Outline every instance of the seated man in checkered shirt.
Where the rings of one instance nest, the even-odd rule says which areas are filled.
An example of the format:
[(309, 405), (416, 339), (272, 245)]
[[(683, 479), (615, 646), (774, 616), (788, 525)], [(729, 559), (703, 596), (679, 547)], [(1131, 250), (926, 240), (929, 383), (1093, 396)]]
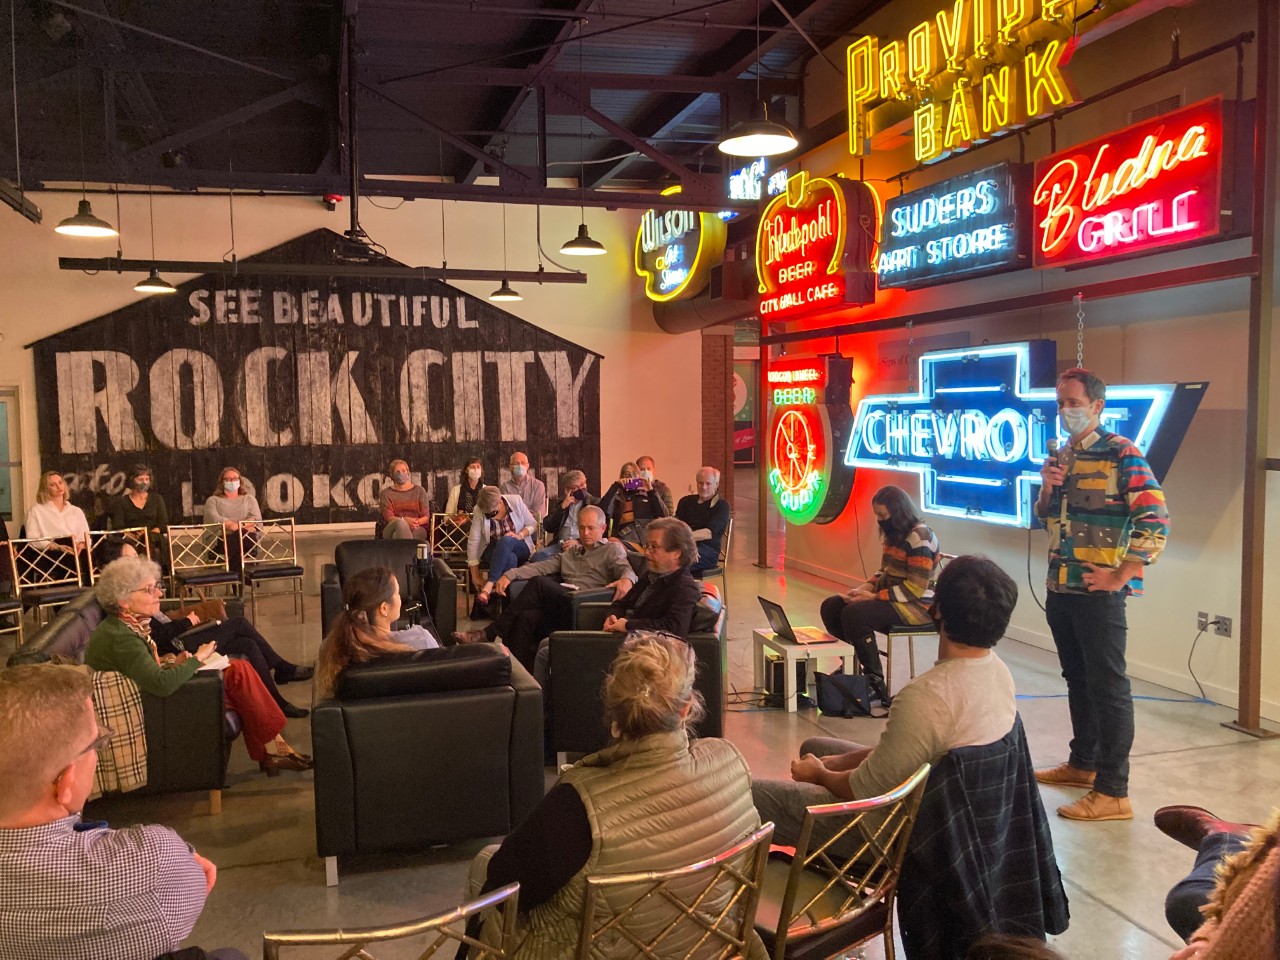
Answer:
[(217, 869), (170, 829), (150, 824), (117, 830), (81, 819), (80, 812), (93, 786), (98, 751), (113, 735), (96, 724), (88, 675), (74, 667), (42, 664), (17, 666), (0, 672), (0, 960), (152, 960), (164, 956), (177, 960), (246, 960), (237, 949), (206, 953), (198, 948), (179, 949), (179, 943), (191, 933), (215, 881)]

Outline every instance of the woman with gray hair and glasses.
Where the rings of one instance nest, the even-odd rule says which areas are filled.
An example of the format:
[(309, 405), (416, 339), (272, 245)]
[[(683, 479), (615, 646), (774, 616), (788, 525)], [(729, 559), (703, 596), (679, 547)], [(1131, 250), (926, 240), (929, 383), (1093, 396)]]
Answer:
[[(217, 652), (213, 642), (202, 645), (195, 653), (183, 652), (162, 660), (151, 637), (151, 619), (160, 611), (161, 571), (157, 564), (141, 557), (123, 557), (108, 564), (101, 572), (95, 588), (97, 600), (108, 615), (92, 633), (85, 652), (85, 664), (97, 671), (118, 671), (133, 680), (143, 691), (162, 697), (169, 696), (197, 673)], [(311, 770), (312, 757), (296, 752), (281, 735), (286, 719), (251, 666), (243, 660), (230, 660), (222, 672), (225, 704), (240, 715), (247, 752), (270, 777), (278, 776), (281, 770)]]

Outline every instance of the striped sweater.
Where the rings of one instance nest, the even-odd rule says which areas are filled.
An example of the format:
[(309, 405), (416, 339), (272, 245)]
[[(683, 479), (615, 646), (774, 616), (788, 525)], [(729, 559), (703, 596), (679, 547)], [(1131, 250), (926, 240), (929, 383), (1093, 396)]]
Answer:
[[(1129, 560), (1152, 564), (1164, 548), (1169, 528), (1169, 518), (1163, 493), (1142, 453), (1129, 439), (1098, 429), (1064, 451), (1067, 468), (1066, 482), (1054, 492), (1044, 517), (1049, 534), (1048, 589), (1059, 593), (1088, 593), (1083, 577), (1086, 563), (1112, 569)], [(1127, 594), (1141, 595), (1144, 581), (1140, 572), (1125, 585)]]
[(932, 619), (927, 609), (933, 599), (932, 582), (936, 575), (939, 559), (939, 546), (936, 536), (927, 525), (920, 523), (912, 530), (901, 544), (884, 546), (880, 569), (872, 579), (872, 584), (877, 591), (876, 598), (893, 603), (895, 610), (903, 623), (919, 625), (930, 623)]

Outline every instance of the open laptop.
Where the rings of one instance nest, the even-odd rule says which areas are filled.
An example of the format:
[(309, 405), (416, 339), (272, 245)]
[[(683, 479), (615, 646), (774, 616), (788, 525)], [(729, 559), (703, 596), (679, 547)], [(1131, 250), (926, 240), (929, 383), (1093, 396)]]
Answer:
[(817, 644), (838, 642), (838, 638), (812, 627), (792, 628), (784, 609), (781, 605), (762, 596), (757, 596), (773, 632), (786, 641), (799, 644)]

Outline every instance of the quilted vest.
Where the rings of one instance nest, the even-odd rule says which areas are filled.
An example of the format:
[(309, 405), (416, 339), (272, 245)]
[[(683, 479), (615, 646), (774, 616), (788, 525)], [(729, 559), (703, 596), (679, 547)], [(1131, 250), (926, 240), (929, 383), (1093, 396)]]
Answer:
[[(720, 738), (690, 741), (684, 731), (676, 731), (619, 743), (583, 759), (560, 778), (579, 793), (591, 826), (593, 846), (586, 864), (553, 898), (524, 917), (523, 939), (514, 956), (520, 960), (570, 960), (575, 956), (588, 875), (673, 869), (713, 856), (750, 834), (760, 823), (752, 801), (748, 766), (736, 747)], [(656, 896), (632, 914), (628, 926), (647, 942), (675, 919), (675, 907)], [(591, 955), (600, 960), (622, 960), (643, 955), (631, 942), (620, 936), (599, 942)], [(687, 943), (668, 938), (660, 952), (665, 956), (685, 956), (698, 937), (691, 934)], [(699, 956), (711, 956), (723, 942), (711, 937)], [(763, 946), (753, 934), (748, 956), (764, 957)], [(617, 908), (607, 899), (599, 909), (607, 915)], [(718, 911), (724, 900), (703, 902), (711, 911)]]

